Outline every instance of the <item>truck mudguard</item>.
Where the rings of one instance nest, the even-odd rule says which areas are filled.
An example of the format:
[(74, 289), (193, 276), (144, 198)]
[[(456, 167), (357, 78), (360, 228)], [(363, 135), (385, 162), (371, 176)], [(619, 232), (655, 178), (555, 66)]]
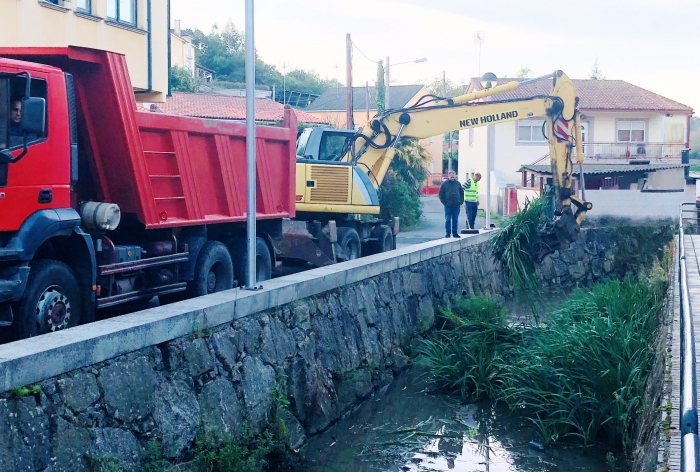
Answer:
[(56, 236), (69, 236), (73, 233), (73, 228), (80, 225), (81, 220), (79, 214), (73, 209), (52, 209), (38, 211), (29, 216), (14, 236), (9, 241), (6, 247), (7, 250), (11, 250), (18, 251), (18, 259), (25, 261), (31, 260), (41, 244), (50, 238)]

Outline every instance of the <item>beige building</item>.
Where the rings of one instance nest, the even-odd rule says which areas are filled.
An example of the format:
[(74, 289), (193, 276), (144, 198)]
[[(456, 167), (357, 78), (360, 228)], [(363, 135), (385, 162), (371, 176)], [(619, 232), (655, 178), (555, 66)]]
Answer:
[(170, 38), (171, 42), (171, 65), (180, 67), (189, 71), (194, 78), (195, 76), (195, 50), (191, 36), (182, 33), (180, 20), (174, 20), (174, 28), (171, 32)]
[(72, 45), (107, 50), (125, 54), (137, 100), (147, 102), (164, 102), (168, 89), (168, 70), (169, 16), (167, 0), (38, 0), (0, 0), (0, 15), (3, 25), (0, 29), (0, 45), (12, 47), (59, 47)]
[[(328, 89), (312, 102), (305, 111), (336, 128), (346, 128), (346, 87)], [(377, 113), (376, 96), (376, 87), (353, 87), (353, 119), (356, 126), (364, 126)], [(391, 87), (391, 107), (395, 108), (412, 106), (422, 97), (429, 94), (424, 85), (399, 85)], [(427, 148), (433, 161), (426, 165), (426, 170), (430, 173), (441, 173), (442, 167), (443, 136), (441, 135), (420, 140), (421, 144)]]

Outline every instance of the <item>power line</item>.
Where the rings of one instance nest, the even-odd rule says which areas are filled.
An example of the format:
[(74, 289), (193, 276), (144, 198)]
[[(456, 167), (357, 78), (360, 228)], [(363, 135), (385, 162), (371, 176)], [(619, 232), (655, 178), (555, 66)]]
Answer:
[(380, 61), (372, 59), (362, 52), (353, 41), (352, 44), (355, 49), (363, 56), (368, 60), (374, 63), (375, 64), (376, 64)]

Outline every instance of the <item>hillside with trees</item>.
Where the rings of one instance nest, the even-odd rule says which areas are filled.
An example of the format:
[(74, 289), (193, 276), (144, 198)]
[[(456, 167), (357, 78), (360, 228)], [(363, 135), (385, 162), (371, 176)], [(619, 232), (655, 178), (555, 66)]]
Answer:
[[(198, 64), (214, 71), (215, 80), (220, 81), (225, 89), (234, 84), (245, 84), (245, 47), (244, 34), (236, 28), (230, 20), (221, 30), (215, 24), (208, 34), (198, 29), (184, 29), (183, 34), (192, 36), (192, 43), (196, 50), (195, 57)], [(284, 74), (274, 65), (267, 63), (256, 54), (256, 85), (266, 86), (270, 88), (275, 87), (281, 91), (284, 86), (288, 90), (302, 93), (319, 94), (328, 88), (338, 85), (336, 79), (323, 79), (317, 72), (299, 69), (294, 69)], [(173, 86), (175, 90), (188, 90), (186, 80), (181, 87), (179, 80), (177, 84)]]

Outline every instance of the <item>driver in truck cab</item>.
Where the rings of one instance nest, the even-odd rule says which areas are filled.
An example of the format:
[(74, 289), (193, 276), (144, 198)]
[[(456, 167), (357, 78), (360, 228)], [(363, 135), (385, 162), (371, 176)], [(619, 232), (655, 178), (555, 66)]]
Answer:
[(17, 99), (13, 99), (11, 102), (10, 114), (9, 135), (12, 137), (22, 136), (21, 125), (21, 110), (22, 104), (21, 100)]

